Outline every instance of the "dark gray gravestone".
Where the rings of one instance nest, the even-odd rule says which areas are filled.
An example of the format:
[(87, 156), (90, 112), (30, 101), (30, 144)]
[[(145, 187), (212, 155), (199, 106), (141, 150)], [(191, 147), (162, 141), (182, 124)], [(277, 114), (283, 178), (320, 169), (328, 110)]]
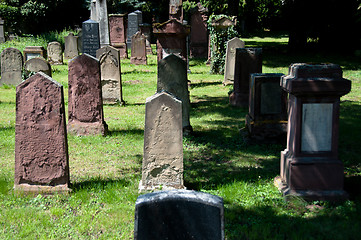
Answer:
[(211, 240), (220, 240), (224, 239), (224, 212), (223, 199), (217, 196), (200, 192), (185, 190), (173, 190), (171, 191), (164, 191), (146, 194), (139, 196), (136, 202), (135, 213), (135, 219), (134, 240), (164, 239), (173, 240)]
[(127, 48), (131, 48), (131, 39), (134, 34), (139, 30), (139, 20), (140, 14), (135, 13), (137, 12), (133, 12), (129, 14), (128, 15), (128, 23), (127, 40)]
[(96, 57), (96, 52), (100, 47), (99, 27), (99, 23), (95, 21), (92, 20), (88, 20), (82, 23), (82, 52), (90, 55), (94, 57)]

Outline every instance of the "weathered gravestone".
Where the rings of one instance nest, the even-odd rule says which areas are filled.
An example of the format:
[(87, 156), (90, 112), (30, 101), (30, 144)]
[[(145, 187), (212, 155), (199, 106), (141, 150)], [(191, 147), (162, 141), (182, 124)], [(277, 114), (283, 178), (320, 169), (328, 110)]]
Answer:
[(1, 16), (0, 19), (0, 43), (4, 43), (6, 40), (5, 41), (4, 26), (4, 20), (2, 20)]
[(23, 57), (21, 53), (18, 49), (12, 48), (5, 48), (1, 53), (1, 74), (0, 85), (4, 84), (11, 85), (17, 85), (22, 82), (23, 59)]
[(255, 73), (250, 76), (251, 81), (250, 85), (249, 102), (249, 111), (246, 117), (246, 125), (251, 137), (258, 140), (266, 141), (277, 140), (284, 140), (287, 132), (287, 93), (280, 88), (280, 80), (283, 74), (279, 73)]
[(99, 24), (100, 45), (100, 47), (102, 47), (110, 45), (109, 28), (108, 14), (107, 7), (107, 1), (105, 0), (96, 0), (96, 13), (97, 19), (94, 21), (97, 21)]
[(64, 37), (65, 43), (64, 56), (66, 59), (70, 59), (74, 58), (79, 55), (78, 38), (78, 36), (74, 36), (74, 34), (73, 33), (69, 33), (68, 36)]
[(58, 42), (50, 42), (48, 45), (47, 50), (48, 60), (51, 65), (62, 65), (63, 63), (63, 56), (62, 47), (60, 43)]
[(42, 72), (46, 74), (51, 77), (52, 75), (51, 66), (48, 61), (47, 62), (44, 58), (38, 57), (34, 58), (32, 58), (26, 61), (24, 65), (24, 70), (27, 75), (29, 75), (32, 71), (33, 73)]
[(146, 99), (145, 127), (144, 134), (144, 154), (142, 166), (142, 178), (139, 187), (140, 191), (146, 190), (163, 189), (180, 189), (184, 188), (183, 183), (183, 154), (182, 131), (182, 102), (166, 92), (164, 91)]
[(208, 9), (202, 6), (201, 3), (197, 3), (197, 7), (193, 9), (192, 10), (191, 15), (191, 19), (190, 48), (190, 56), (195, 57), (207, 57), (208, 49), (208, 40), (207, 23), (208, 17), (207, 15)]
[(110, 45), (116, 48), (120, 51), (120, 57), (123, 58), (128, 58), (126, 40), (126, 19), (125, 21), (126, 15), (124, 14), (110, 14), (109, 17), (110, 38)]
[(63, 87), (48, 76), (42, 73), (38, 73), (17, 86), (16, 95), (16, 115), (15, 138), (15, 176), (14, 187), (16, 191), (21, 191), (38, 193), (61, 192), (69, 192), (69, 174), (68, 151), (65, 115), (65, 109), (63, 91)]
[(339, 65), (333, 64), (312, 64), (298, 63), (290, 66), (288, 75), (281, 78), (281, 87), (289, 93), (288, 107), (289, 111), (288, 119), (287, 148), (281, 152), (281, 178), (275, 180), (284, 196), (292, 195), (301, 197), (311, 200), (338, 200), (347, 198), (347, 194), (343, 189), (344, 174), (342, 161), (338, 159), (338, 141), (340, 97), (351, 91), (351, 81), (342, 78), (342, 71)]
[(164, 90), (172, 94), (182, 101), (182, 118), (183, 134), (186, 135), (193, 131), (190, 122), (190, 103), (188, 87), (187, 74), (187, 67), (185, 61), (175, 55), (171, 54), (158, 62), (158, 71), (157, 88), (157, 92), (160, 92)]
[(235, 37), (227, 42), (226, 51), (225, 64), (224, 79), (223, 84), (226, 85), (233, 84), (234, 80), (235, 66), (235, 61), (236, 49), (238, 48), (242, 48), (246, 47), (244, 41), (240, 40), (239, 38)]
[(69, 61), (68, 82), (69, 87), (68, 92), (68, 132), (77, 135), (91, 135), (98, 134), (105, 135), (107, 131), (107, 125), (104, 120), (102, 97), (102, 93), (100, 69), (99, 61), (95, 58), (87, 54), (83, 54)]
[(112, 104), (118, 103), (123, 106), (125, 103), (122, 96), (121, 66), (119, 52), (116, 48), (110, 46), (106, 46), (101, 48), (102, 49), (97, 50), (97, 59), (100, 61), (101, 75), (102, 93), (103, 103)]
[(139, 24), (141, 23), (140, 20), (141, 15), (136, 13), (137, 12), (133, 12), (129, 14), (128, 15), (128, 22), (127, 39), (127, 47), (128, 49), (131, 48), (131, 39), (134, 34), (139, 31)]
[(229, 101), (232, 106), (243, 107), (249, 107), (249, 90), (250, 74), (255, 73), (262, 73), (262, 48), (237, 48), (236, 51), (235, 65), (234, 84), (233, 92), (229, 95)]
[(32, 58), (39, 57), (44, 57), (42, 58), (46, 59), (45, 50), (42, 46), (28, 46), (23, 50), (24, 60), (25, 61), (26, 61)]
[(99, 27), (99, 23), (95, 21), (91, 20), (88, 20), (82, 23), (82, 52), (90, 55), (94, 57), (96, 57), (96, 51), (100, 48)]
[(135, 208), (134, 240), (160, 239), (177, 240), (225, 240), (224, 227), (224, 206), (222, 198), (211, 194), (187, 190), (173, 190), (169, 191), (163, 191), (145, 194), (138, 197)]
[(139, 31), (137, 33), (132, 36), (132, 40), (131, 57), (130, 62), (131, 60), (131, 64), (139, 65), (141, 64), (146, 65), (147, 63), (146, 43), (146, 39), (144, 35)]
[(144, 23), (143, 23), (139, 25), (140, 31), (145, 36), (146, 40), (146, 53), (149, 54), (153, 54), (151, 46), (151, 33), (152, 29), (150, 24)]

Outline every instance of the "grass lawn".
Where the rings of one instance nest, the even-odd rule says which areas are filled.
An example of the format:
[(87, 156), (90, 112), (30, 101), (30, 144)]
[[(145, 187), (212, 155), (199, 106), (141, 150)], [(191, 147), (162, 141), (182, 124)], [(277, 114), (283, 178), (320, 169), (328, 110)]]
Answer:
[[(341, 98), (339, 151), (339, 157), (345, 164), (345, 188), (350, 194), (350, 199), (341, 203), (333, 203), (317, 201), (309, 202), (296, 198), (286, 202), (273, 184), (273, 180), (279, 173), (280, 151), (285, 149), (286, 143), (278, 144), (256, 144), (246, 139), (239, 131), (244, 128), (247, 109), (231, 107), (228, 103), (228, 93), (232, 87), (222, 85), (223, 76), (209, 73), (210, 67), (205, 65), (205, 59), (191, 59), (190, 64), (190, 90), (191, 106), (190, 121), (194, 131), (193, 136), (185, 137), (183, 142), (184, 154), (184, 179), (187, 188), (219, 195), (225, 200), (225, 230), (227, 239), (359, 239), (361, 234), (361, 150), (360, 146), (361, 120), (361, 60), (353, 56), (340, 56), (335, 53), (317, 54), (307, 52), (300, 54), (288, 54), (286, 50), (287, 36), (245, 38), (246, 47), (263, 47), (263, 73), (287, 73), (289, 64), (297, 62), (330, 62), (342, 65), (344, 77), (352, 81), (352, 92)], [(123, 97), (126, 102), (126, 107), (104, 105), (105, 119), (109, 127), (109, 135), (104, 137), (98, 136), (80, 137), (68, 135), (70, 173), (72, 193), (68, 196), (58, 195), (48, 197), (40, 195), (34, 197), (14, 195), (12, 190), (14, 182), (15, 114), (15, 86), (0, 86), (0, 239), (133, 239), (134, 217), (135, 202), (138, 196), (138, 185), (141, 178), (141, 165), (143, 153), (143, 140), (145, 105), (145, 99), (156, 92), (157, 70), (156, 55), (150, 55), (147, 66), (132, 66), (129, 59), (122, 60)], [(0, 50), (9, 47), (16, 47), (22, 50), (27, 45), (41, 45), (45, 47), (47, 43), (67, 34), (51, 34), (45, 38), (32, 38), (20, 39), (0, 45)], [(53, 79), (61, 83), (64, 87), (66, 106), (68, 101), (67, 62), (61, 66), (53, 66)]]

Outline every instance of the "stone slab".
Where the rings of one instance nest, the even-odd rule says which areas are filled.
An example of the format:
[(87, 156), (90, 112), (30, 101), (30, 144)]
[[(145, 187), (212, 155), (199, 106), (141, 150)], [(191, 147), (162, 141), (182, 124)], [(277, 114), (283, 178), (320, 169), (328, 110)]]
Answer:
[(17, 49), (15, 48), (5, 48), (1, 53), (1, 74), (0, 85), (4, 84), (11, 85), (17, 85), (22, 82), (23, 59), (22, 53)]

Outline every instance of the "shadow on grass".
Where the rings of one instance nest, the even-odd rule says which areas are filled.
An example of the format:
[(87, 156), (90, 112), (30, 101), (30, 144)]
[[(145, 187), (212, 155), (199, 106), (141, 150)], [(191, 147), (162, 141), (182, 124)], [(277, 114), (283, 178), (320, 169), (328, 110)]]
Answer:
[(115, 186), (119, 187), (119, 188), (128, 186), (132, 184), (132, 180), (128, 178), (124, 179), (119, 179), (115, 180), (111, 179), (105, 179), (95, 178), (89, 180), (73, 183), (71, 184), (70, 188), (75, 192), (85, 189), (90, 189), (88, 190), (95, 189), (103, 189), (108, 188), (111, 186)]
[(111, 136), (120, 136), (125, 134), (138, 135), (142, 135), (143, 137), (144, 133), (144, 129), (128, 129), (124, 130), (112, 130), (108, 131), (108, 135)]
[(190, 85), (190, 89), (204, 87), (208, 86), (212, 86), (219, 85), (220, 87), (223, 86), (221, 82), (213, 82), (201, 81), (203, 82), (195, 83), (191, 83)]

